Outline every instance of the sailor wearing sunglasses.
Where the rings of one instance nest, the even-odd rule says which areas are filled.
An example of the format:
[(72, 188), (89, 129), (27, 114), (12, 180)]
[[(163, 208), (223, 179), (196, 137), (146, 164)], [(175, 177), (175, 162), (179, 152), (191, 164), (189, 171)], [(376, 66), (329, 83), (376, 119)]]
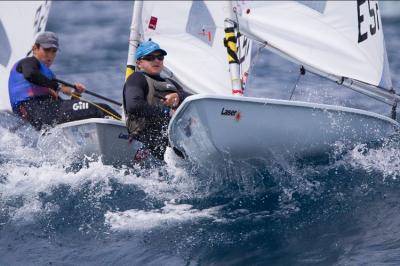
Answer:
[(171, 79), (162, 77), (161, 73), (164, 67), (164, 57), (168, 54), (158, 44), (152, 41), (147, 41), (140, 44), (136, 51), (135, 55), (137, 59), (136, 63), (138, 71), (129, 76), (125, 84), (123, 91), (123, 102), (127, 126), (131, 141), (135, 139), (143, 143), (153, 156), (160, 160), (164, 160), (164, 155), (168, 142), (167, 130), (169, 121), (175, 110), (188, 94), (184, 92), (182, 87), (175, 81)]

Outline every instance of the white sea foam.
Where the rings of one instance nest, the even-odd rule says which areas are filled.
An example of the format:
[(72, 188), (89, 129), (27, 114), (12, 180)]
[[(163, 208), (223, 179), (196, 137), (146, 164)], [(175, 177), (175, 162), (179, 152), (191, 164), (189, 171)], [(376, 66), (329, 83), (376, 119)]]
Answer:
[[(18, 201), (18, 207), (12, 207), (13, 211), (9, 214), (16, 220), (31, 220), (35, 213), (56, 211), (58, 206), (42, 206), (38, 196), (44, 193), (51, 196), (53, 189), (61, 185), (67, 185), (70, 189), (70, 193), (74, 193), (82, 188), (84, 184), (88, 184), (93, 187), (93, 193), (92, 197), (99, 199), (110, 194), (111, 188), (109, 182), (111, 177), (119, 173), (112, 167), (103, 165), (101, 162), (93, 162), (87, 168), (83, 168), (78, 172), (66, 172), (64, 168), (60, 165), (48, 164), (42, 164), (40, 167), (25, 165), (4, 164), (0, 166), (0, 171), (6, 172), (6, 177), (0, 184), (0, 201), (1, 205)], [(102, 186), (95, 186), (100, 183)]]
[(126, 185), (133, 185), (144, 191), (148, 197), (158, 199), (156, 200), (169, 201), (175, 199), (183, 199), (192, 198), (197, 195), (198, 189), (196, 177), (192, 176), (187, 170), (184, 163), (181, 158), (177, 157), (171, 149), (167, 147), (167, 151), (165, 157), (167, 164), (162, 166), (153, 167), (149, 169), (143, 169), (138, 166), (124, 170), (120, 170), (120, 174), (116, 177), (118, 183)]
[[(24, 222), (28, 222), (34, 219), (36, 214), (43, 212), (51, 212), (55, 211), (59, 208), (55, 205), (50, 208), (49, 204), (43, 204), (40, 199), (40, 195), (45, 194), (50, 195), (53, 193), (53, 189), (61, 185), (66, 185), (70, 188), (71, 192), (78, 191), (85, 184), (94, 185), (101, 183), (101, 186), (97, 186), (93, 193), (95, 197), (101, 198), (110, 193), (111, 189), (109, 183), (110, 177), (121, 175), (123, 174), (113, 167), (104, 165), (100, 161), (91, 162), (88, 167), (83, 167), (78, 171), (75, 172), (67, 170), (68, 164), (69, 151), (74, 151), (74, 146), (70, 150), (66, 144), (63, 152), (59, 152), (56, 147), (60, 147), (60, 145), (51, 146), (51, 142), (47, 142), (49, 150), (45, 153), (39, 148), (35, 146), (38, 136), (37, 132), (28, 128), (25, 132), (12, 133), (8, 130), (0, 127), (0, 158), (1, 162), (0, 167), (0, 206), (8, 211), (8, 215), (13, 221)], [(62, 140), (57, 140), (60, 144)]]
[[(48, 202), (43, 203), (40, 195), (51, 196), (58, 187), (64, 185), (68, 186), (68, 193), (78, 193), (88, 186), (93, 187), (93, 191), (88, 192), (92, 200), (100, 199), (110, 195), (112, 188), (111, 181), (128, 186), (132, 185), (143, 191), (149, 199), (153, 198), (157, 200), (166, 201), (189, 198), (192, 190), (190, 178), (183, 170), (176, 166), (166, 166), (149, 169), (143, 169), (139, 167), (129, 168), (116, 168), (105, 165), (99, 161), (92, 161), (78, 170), (73, 171), (69, 170), (71, 156), (77, 147), (71, 143), (63, 142), (63, 138), (54, 133), (50, 136), (42, 137), (35, 131), (18, 134), (11, 133), (7, 129), (0, 127), (0, 207), (6, 208), (11, 219), (20, 223), (32, 221), (36, 216), (44, 212), (55, 212), (60, 209), (56, 202), (49, 206)], [(166, 206), (162, 211), (168, 215), (181, 211), (186, 212), (186, 216), (206, 215), (203, 211), (176, 209), (171, 211)], [(31, 132), (33, 137), (28, 143), (25, 136), (30, 135)], [(186, 180), (190, 182), (181, 182)]]
[(107, 212), (105, 215), (105, 222), (112, 230), (119, 231), (139, 231), (148, 230), (157, 227), (173, 226), (180, 223), (202, 219), (211, 219), (215, 221), (218, 208), (202, 209), (204, 210), (193, 209), (191, 205), (185, 204), (176, 204), (172, 202), (165, 202), (165, 206), (160, 209), (145, 211), (146, 210), (133, 209), (122, 212)]
[(346, 160), (354, 167), (360, 167), (368, 171), (380, 171), (385, 178), (389, 178), (396, 179), (400, 174), (400, 149), (393, 147), (389, 145), (376, 149), (369, 149), (363, 144), (355, 147), (349, 154)]
[(9, 159), (23, 159), (29, 157), (30, 154), (34, 155), (36, 153), (33, 147), (36, 140), (38, 136), (38, 133), (32, 129), (28, 129), (24, 131), (24, 132), (20, 134), (12, 133), (8, 129), (0, 127), (0, 156)]

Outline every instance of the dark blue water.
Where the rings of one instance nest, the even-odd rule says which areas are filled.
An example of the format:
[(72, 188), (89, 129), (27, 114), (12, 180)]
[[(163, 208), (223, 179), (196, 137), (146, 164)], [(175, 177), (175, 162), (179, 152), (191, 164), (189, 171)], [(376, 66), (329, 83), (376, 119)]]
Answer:
[[(70, 157), (76, 147), (67, 144), (56, 150), (51, 148), (56, 143), (40, 143), (36, 132), (24, 127), (14, 135), (6, 129), (14, 121), (3, 115), (0, 130), (0, 265), (383, 265), (398, 265), (400, 261), (400, 203), (400, 141), (396, 136), (375, 148), (360, 146), (326, 164), (306, 163), (290, 163), (276, 158), (257, 169), (236, 166), (221, 172), (204, 173), (199, 169), (177, 166), (173, 163), (152, 169), (128, 168), (114, 168), (94, 161), (76, 171), (70, 168)], [(78, 81), (85, 83), (89, 89), (120, 101), (124, 77), (132, 2), (53, 2), (47, 29), (59, 33), (62, 45), (54, 69), (60, 78), (73, 82)], [(248, 94), (288, 99), (296, 82), (299, 72), (296, 67), (262, 50), (248, 90)], [(388, 107), (309, 75), (299, 80), (292, 98), (365, 107), (384, 113), (390, 112)], [(382, 7), (387, 47), (395, 87), (400, 86), (400, 15), (396, 13), (398, 6)]]

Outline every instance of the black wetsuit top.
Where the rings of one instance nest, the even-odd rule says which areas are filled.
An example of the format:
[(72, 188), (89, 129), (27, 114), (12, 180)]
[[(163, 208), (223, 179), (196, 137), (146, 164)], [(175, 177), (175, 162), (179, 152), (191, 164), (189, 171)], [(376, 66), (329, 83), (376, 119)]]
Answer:
[[(123, 90), (124, 98), (123, 96), (125, 108), (127, 112), (141, 117), (149, 118), (160, 117), (164, 117), (165, 115), (159, 107), (150, 105), (146, 100), (149, 89), (148, 83), (144, 75), (146, 75), (156, 80), (161, 81), (166, 81), (162, 77), (150, 75), (146, 73), (142, 72), (136, 72), (130, 75), (124, 86)], [(176, 82), (170, 79), (177, 89), (180, 102), (182, 102), (189, 94), (185, 92), (181, 86)]]
[[(123, 88), (123, 99), (125, 108), (127, 112), (136, 116), (145, 118), (146, 120), (155, 122), (149, 125), (138, 135), (134, 136), (134, 138), (142, 142), (151, 152), (154, 156), (162, 161), (168, 141), (168, 137), (166, 133), (168, 123), (170, 119), (169, 115), (164, 113), (160, 106), (154, 106), (149, 104), (147, 100), (147, 96), (149, 92), (149, 85), (145, 76), (146, 75), (158, 81), (167, 81), (158, 75), (154, 76), (143, 72), (136, 72), (130, 75)], [(178, 83), (170, 79), (169, 79), (175, 86), (181, 103), (190, 94), (186, 93)]]
[(40, 72), (40, 63), (38, 59), (32, 56), (33, 57), (27, 57), (21, 60), (17, 66), (16, 69), (19, 73), (22, 73), (25, 79), (34, 84), (48, 88), (50, 88), (56, 91), (58, 87), (58, 83), (56, 81), (48, 79), (47, 77)]

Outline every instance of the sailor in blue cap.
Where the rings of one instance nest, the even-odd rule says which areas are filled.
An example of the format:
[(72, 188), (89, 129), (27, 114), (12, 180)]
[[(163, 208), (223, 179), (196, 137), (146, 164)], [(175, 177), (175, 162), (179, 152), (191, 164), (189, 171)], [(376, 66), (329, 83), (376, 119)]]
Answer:
[(169, 121), (178, 106), (188, 95), (177, 82), (169, 78), (164, 78), (160, 75), (164, 67), (164, 57), (168, 54), (158, 44), (152, 41), (145, 41), (140, 44), (135, 53), (138, 71), (129, 76), (125, 84), (123, 91), (123, 101), (128, 131), (131, 139), (135, 139), (141, 141), (154, 157), (163, 161), (165, 151), (168, 144), (167, 130)]
[(147, 55), (157, 52), (159, 52), (159, 54), (163, 56), (167, 55), (167, 53), (165, 50), (161, 49), (159, 45), (156, 43), (152, 41), (147, 41), (142, 43), (141, 43), (137, 49), (135, 55), (136, 59), (138, 60), (142, 58)]

